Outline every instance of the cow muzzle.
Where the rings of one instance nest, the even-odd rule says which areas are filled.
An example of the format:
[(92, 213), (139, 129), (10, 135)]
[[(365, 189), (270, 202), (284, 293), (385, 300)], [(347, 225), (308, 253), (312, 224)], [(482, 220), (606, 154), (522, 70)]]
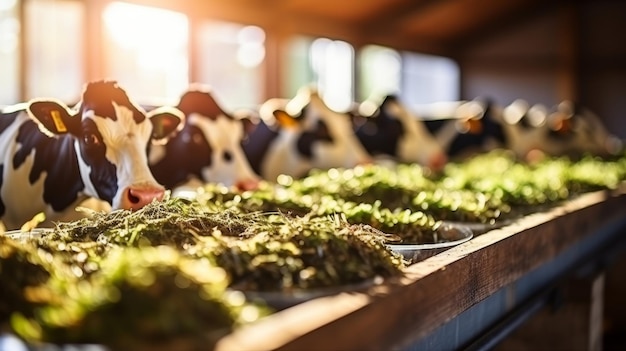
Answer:
[(433, 171), (438, 172), (442, 171), (448, 161), (448, 159), (446, 155), (442, 153), (436, 153), (436, 154), (432, 156), (428, 162), (427, 166)]
[(238, 190), (243, 191), (247, 191), (254, 190), (258, 189), (260, 183), (261, 182), (257, 179), (249, 178), (251, 179), (245, 179), (237, 181), (234, 185)]
[(124, 190), (121, 200), (120, 206), (122, 209), (137, 210), (142, 208), (153, 201), (160, 201), (164, 198), (165, 190), (163, 187), (142, 185), (144, 186), (130, 186)]

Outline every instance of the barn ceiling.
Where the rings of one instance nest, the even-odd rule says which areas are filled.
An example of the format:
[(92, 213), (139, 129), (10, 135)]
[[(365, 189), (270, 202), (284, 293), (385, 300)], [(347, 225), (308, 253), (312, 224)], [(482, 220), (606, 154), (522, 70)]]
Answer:
[(290, 33), (295, 32), (346, 40), (356, 44), (379, 44), (401, 49), (442, 54), (453, 54), (461, 48), (483, 38), (516, 25), (541, 12), (549, 9), (560, 3), (572, 3), (565, 0), (227, 0), (180, 0), (175, 2), (166, 0), (127, 0), (133, 2), (168, 7), (184, 11), (198, 17), (208, 17), (259, 25), (267, 29)]

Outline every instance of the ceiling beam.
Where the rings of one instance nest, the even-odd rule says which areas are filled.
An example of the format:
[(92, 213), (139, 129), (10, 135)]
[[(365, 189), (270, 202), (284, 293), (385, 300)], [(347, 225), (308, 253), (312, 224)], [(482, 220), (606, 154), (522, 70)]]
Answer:
[(531, 1), (521, 2), (513, 10), (503, 13), (498, 16), (492, 16), (490, 20), (486, 21), (482, 24), (475, 25), (472, 29), (460, 34), (447, 44), (451, 47), (457, 48), (455, 54), (460, 54), (466, 49), (476, 45), (482, 41), (486, 41), (501, 33), (505, 32), (535, 18), (542, 13), (545, 13), (555, 8), (561, 0), (533, 0)]
[(383, 11), (378, 12), (373, 16), (369, 17), (358, 23), (364, 32), (371, 34), (380, 32), (387, 33), (392, 32), (394, 28), (397, 28), (398, 23), (402, 23), (405, 19), (414, 15), (418, 12), (426, 12), (429, 8), (451, 0), (416, 0), (412, 1), (408, 1), (394, 6), (389, 6)]

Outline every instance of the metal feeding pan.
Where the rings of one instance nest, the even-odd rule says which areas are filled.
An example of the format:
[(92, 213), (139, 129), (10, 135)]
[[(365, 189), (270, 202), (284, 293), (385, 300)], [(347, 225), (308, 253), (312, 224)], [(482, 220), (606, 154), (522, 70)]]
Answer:
[(416, 244), (389, 244), (387, 245), (390, 249), (403, 255), (405, 259), (409, 260), (412, 264), (437, 254), (450, 248), (470, 240), (473, 236), (473, 231), (467, 226), (456, 224), (446, 223), (444, 222), (436, 231), (436, 242), (432, 243)]

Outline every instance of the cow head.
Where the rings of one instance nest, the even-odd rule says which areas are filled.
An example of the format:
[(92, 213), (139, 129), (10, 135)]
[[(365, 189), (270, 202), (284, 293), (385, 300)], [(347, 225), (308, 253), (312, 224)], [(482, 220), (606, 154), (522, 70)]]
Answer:
[(164, 194), (164, 188), (155, 181), (148, 167), (147, 152), (151, 140), (164, 140), (179, 127), (184, 115), (175, 108), (159, 108), (147, 113), (131, 101), (125, 92), (114, 81), (100, 81), (87, 84), (81, 100), (75, 109), (71, 109), (64, 103), (48, 99), (36, 99), (29, 102), (27, 112), (43, 132), (51, 136), (72, 136), (81, 177), (85, 187), (84, 191), (86, 195), (107, 201), (113, 208), (138, 209), (155, 199), (160, 200)]
[(157, 180), (169, 187), (178, 186), (192, 178), (204, 182), (210, 182), (221, 183), (227, 186), (233, 185), (245, 190), (257, 188), (259, 177), (253, 172), (241, 146), (247, 121), (233, 116), (222, 109), (209, 88), (201, 85), (194, 85), (186, 92), (182, 96), (177, 107), (186, 115), (186, 122), (182, 130), (157, 152), (157, 147), (150, 155), (150, 165)]
[(353, 167), (362, 163), (367, 163), (371, 161), (369, 155), (355, 136), (349, 114), (332, 110), (323, 101), (315, 89), (306, 87), (299, 90), (296, 96), (290, 100), (270, 99), (261, 106), (260, 115), (264, 122), (278, 133), (261, 166), (261, 173), (268, 179), (274, 179), (279, 173), (295, 176), (302, 176), (313, 168), (324, 169), (336, 167)]
[(581, 107), (569, 101), (563, 101), (557, 105), (553, 112), (549, 115), (547, 125), (549, 129), (549, 136), (554, 144), (558, 144), (558, 152), (565, 154), (571, 154), (590, 153), (600, 155), (607, 155), (616, 154), (622, 150), (622, 143), (620, 139), (608, 132), (599, 117), (589, 110)]
[(434, 137), (425, 127), (421, 120), (398, 101), (397, 97), (390, 95), (384, 98), (380, 104), (373, 99), (368, 99), (359, 105), (359, 111), (355, 115), (355, 131), (359, 139), (363, 144), (368, 152), (373, 155), (383, 155), (391, 157), (403, 162), (418, 163), (434, 170), (440, 170), (447, 163), (447, 158), (441, 146)]
[(517, 157), (524, 160), (532, 162), (542, 158), (549, 147), (546, 142), (546, 131), (548, 111), (546, 107), (542, 104), (529, 105), (528, 102), (522, 99), (517, 99), (510, 104), (502, 109), (502, 122), (504, 127), (504, 131), (507, 135), (507, 147), (514, 152)]

